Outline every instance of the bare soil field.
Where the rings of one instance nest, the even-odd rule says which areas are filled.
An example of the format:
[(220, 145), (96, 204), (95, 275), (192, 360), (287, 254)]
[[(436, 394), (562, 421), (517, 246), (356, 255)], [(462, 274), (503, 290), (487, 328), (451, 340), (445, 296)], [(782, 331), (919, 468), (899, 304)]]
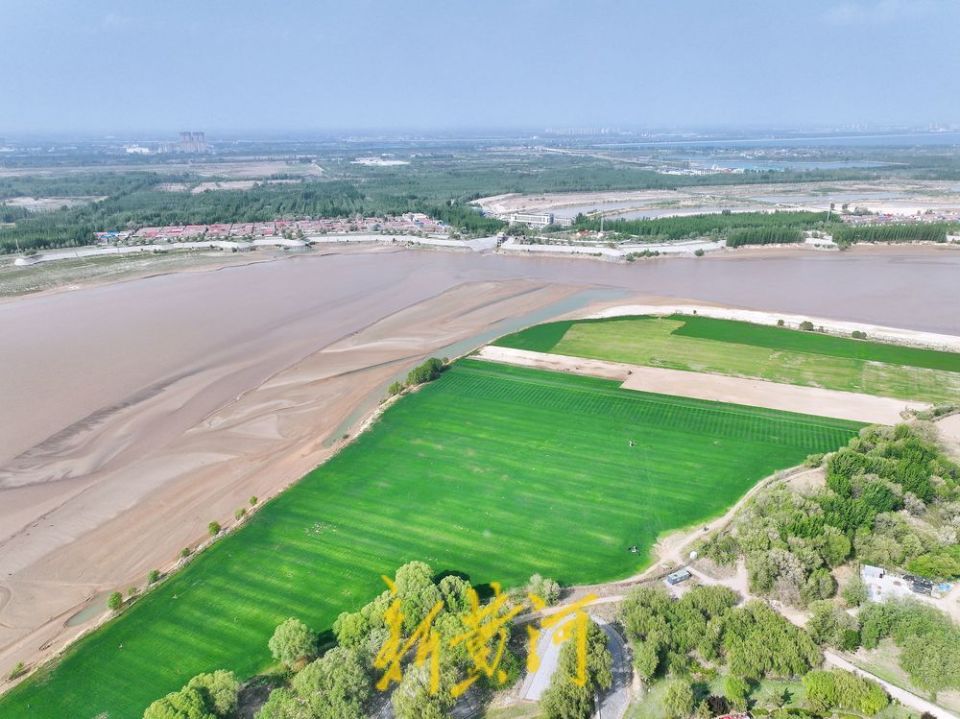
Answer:
[(71, 208), (88, 204), (105, 199), (105, 196), (46, 197), (38, 198), (26, 196), (8, 198), (2, 201), (5, 205), (16, 207), (22, 207), (31, 212), (47, 212), (67, 208)]
[(776, 383), (760, 380), (626, 364), (486, 345), (477, 355), (483, 359), (536, 368), (622, 380), (626, 389), (759, 407), (871, 423), (894, 424), (902, 420), (901, 413), (907, 409), (924, 409), (925, 404), (854, 393)]
[(874, 181), (820, 182), (788, 184), (752, 184), (721, 186), (688, 187), (677, 190), (660, 190), (519, 194), (510, 194), (481, 198), (475, 202), (486, 211), (497, 214), (522, 211), (539, 212), (553, 212), (566, 217), (576, 210), (601, 209), (606, 215), (614, 216), (647, 212), (659, 216), (719, 212), (722, 208), (738, 211), (802, 210), (827, 211), (833, 202), (838, 210), (844, 204), (854, 207), (863, 207), (873, 212), (909, 215), (928, 211), (953, 212), (960, 211), (960, 186), (951, 181), (909, 181), (880, 180)]

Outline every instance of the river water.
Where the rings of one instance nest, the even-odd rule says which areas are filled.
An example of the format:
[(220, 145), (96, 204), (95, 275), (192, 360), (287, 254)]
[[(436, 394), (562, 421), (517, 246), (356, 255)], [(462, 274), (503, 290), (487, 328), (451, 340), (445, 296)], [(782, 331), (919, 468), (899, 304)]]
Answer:
[(387, 315), (465, 282), (518, 279), (714, 302), (747, 308), (809, 315), (960, 335), (960, 249), (918, 248), (860, 248), (842, 253), (746, 251), (733, 255), (695, 259), (654, 259), (623, 265), (591, 261), (416, 250), (361, 252), (348, 250), (324, 255), (306, 255), (207, 272), (186, 272), (39, 296), (28, 296), (0, 304), (0, 452), (0, 464), (103, 408), (113, 407), (178, 376), (241, 357), (264, 359), (249, 371), (251, 378), (286, 367), (312, 352)]

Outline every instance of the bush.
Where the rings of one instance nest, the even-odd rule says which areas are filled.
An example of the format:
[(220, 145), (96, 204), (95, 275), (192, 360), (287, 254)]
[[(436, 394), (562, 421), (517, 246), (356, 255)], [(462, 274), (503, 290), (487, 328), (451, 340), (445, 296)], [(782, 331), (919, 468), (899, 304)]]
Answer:
[(16, 679), (25, 674), (27, 670), (26, 666), (23, 661), (19, 661), (11, 670), (8, 675), (8, 679), (12, 681)]
[(662, 700), (665, 713), (668, 719), (685, 719), (692, 714), (694, 707), (694, 695), (692, 685), (688, 680), (680, 679), (671, 679), (666, 685)]
[(246, 508), (238, 508), (234, 514), (236, 520), (239, 521), (243, 519), (246, 515)]
[(123, 598), (121, 593), (117, 591), (112, 593), (108, 598), (107, 603), (108, 608), (114, 611), (118, 611), (122, 607), (123, 603)]
[(889, 705), (889, 699), (884, 690), (877, 684), (846, 671), (840, 670), (823, 671), (817, 670), (809, 673), (802, 679), (808, 704), (816, 713), (825, 713), (836, 708), (858, 711), (870, 716), (877, 714)]
[(437, 358), (430, 358), (425, 362), (411, 370), (407, 377), (406, 385), (414, 386), (434, 380), (441, 374), (444, 369), (444, 361)]
[(179, 556), (181, 557), (179, 558), (186, 558), (188, 557), (192, 554), (192, 550), (188, 547), (184, 547), (181, 551)]
[(149, 584), (153, 584), (157, 582), (161, 578), (161, 574), (159, 570), (153, 568), (148, 574), (147, 580)]
[(804, 462), (804, 466), (812, 468), (817, 468), (821, 466), (823, 462), (825, 455), (824, 453), (815, 453), (807, 456)]
[(855, 339), (863, 340), (867, 339), (867, 335), (864, 331), (855, 330), (851, 333), (851, 337)]
[(388, 396), (395, 396), (400, 394), (404, 390), (405, 386), (401, 381), (396, 381), (389, 385), (388, 390)]
[(699, 248), (695, 250), (694, 254), (696, 257), (700, 257), (704, 256), (705, 253), (703, 249)]
[(803, 320), (799, 325), (799, 329), (806, 331), (813, 331), (814, 327), (813, 323), (807, 320)]
[(530, 578), (527, 584), (526, 590), (528, 594), (534, 595), (544, 600), (548, 606), (554, 605), (558, 600), (560, 596), (560, 585), (554, 580), (543, 577), (539, 574), (534, 574)]
[(251, 496), (249, 500), (249, 504), (254, 507), (258, 502), (258, 497), (256, 496)]
[(208, 525), (208, 531), (211, 536), (217, 536), (221, 532), (222, 528), (220, 524), (216, 521), (211, 521)]
[(741, 711), (747, 709), (747, 702), (750, 691), (750, 686), (744, 679), (729, 674), (724, 680), (724, 695), (733, 706), (735, 708)]

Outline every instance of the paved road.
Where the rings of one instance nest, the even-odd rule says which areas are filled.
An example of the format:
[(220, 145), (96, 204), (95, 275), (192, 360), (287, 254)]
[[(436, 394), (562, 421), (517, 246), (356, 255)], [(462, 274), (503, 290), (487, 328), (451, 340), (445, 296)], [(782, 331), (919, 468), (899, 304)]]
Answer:
[[(591, 619), (601, 627), (607, 636), (607, 646), (611, 653), (613, 681), (612, 686), (601, 698), (598, 712), (593, 716), (597, 719), (621, 719), (629, 705), (632, 674), (629, 652), (622, 638), (613, 626), (599, 617), (591, 616)], [(539, 701), (547, 688), (556, 669), (561, 645), (552, 642), (556, 626), (543, 631), (538, 641), (537, 650), (541, 660), (538, 670), (526, 676), (520, 692), (521, 698), (528, 701)]]
[(601, 627), (607, 635), (607, 645), (612, 657), (612, 664), (613, 682), (610, 688), (601, 699), (597, 713), (594, 715), (595, 719), (622, 719), (630, 703), (632, 674), (629, 652), (622, 638), (613, 625), (609, 624), (598, 618), (593, 618)]

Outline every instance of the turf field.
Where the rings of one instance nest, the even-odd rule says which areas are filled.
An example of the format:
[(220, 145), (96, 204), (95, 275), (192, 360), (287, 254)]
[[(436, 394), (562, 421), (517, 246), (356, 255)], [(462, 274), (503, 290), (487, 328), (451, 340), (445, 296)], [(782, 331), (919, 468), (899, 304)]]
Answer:
[(776, 382), (812, 386), (905, 399), (935, 402), (960, 400), (960, 354), (893, 345), (735, 321), (676, 315), (662, 318), (646, 316), (548, 323), (501, 338), (495, 344), (507, 347), (643, 365), (766, 379)]
[[(808, 453), (833, 449), (845, 443), (860, 426), (849, 422), (621, 390), (615, 382), (465, 360), (419, 391), (393, 405), (373, 427), (326, 464), (261, 509), (242, 530), (229, 535), (99, 631), (77, 644), (57, 666), (42, 673), (0, 700), (0, 716), (39, 719), (138, 719), (146, 705), (200, 672), (225, 667), (249, 677), (271, 663), (266, 644), (276, 623), (296, 615), (320, 631), (329, 628), (339, 611), (355, 609), (383, 589), (379, 576), (414, 558), (429, 562), (435, 569), (467, 572), (476, 584), (497, 580), (510, 587), (537, 571), (566, 583), (592, 582), (629, 575), (641, 569), (658, 534), (720, 514), (761, 477), (801, 461)], [(639, 556), (626, 551), (634, 543), (643, 550)]]

